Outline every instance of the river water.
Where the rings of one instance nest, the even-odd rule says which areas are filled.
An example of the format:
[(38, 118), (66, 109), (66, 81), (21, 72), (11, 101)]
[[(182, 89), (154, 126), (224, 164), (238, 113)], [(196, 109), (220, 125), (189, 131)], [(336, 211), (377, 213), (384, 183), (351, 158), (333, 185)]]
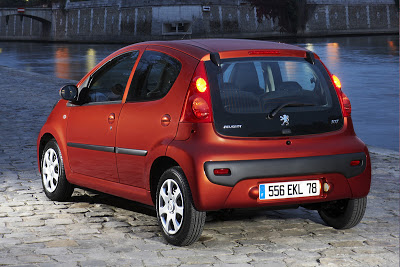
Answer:
[[(318, 54), (331, 72), (340, 78), (343, 90), (350, 99), (352, 106), (352, 115), (357, 135), (368, 145), (395, 150), (399, 150), (399, 35), (389, 36), (370, 36), (317, 38), (290, 40), (284, 41), (304, 47)], [(69, 44), (47, 43), (11, 42), (0, 42), (0, 65), (6, 66), (26, 71), (56, 76), (60, 78), (79, 80), (101, 60), (112, 52), (125, 45), (97, 44)], [(55, 92), (60, 88), (54, 88)]]

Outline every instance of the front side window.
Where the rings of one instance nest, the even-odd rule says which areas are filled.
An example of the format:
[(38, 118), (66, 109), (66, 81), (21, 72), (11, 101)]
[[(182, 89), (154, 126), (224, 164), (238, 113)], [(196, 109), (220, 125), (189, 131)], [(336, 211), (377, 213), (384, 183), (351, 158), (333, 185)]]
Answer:
[(134, 52), (125, 53), (113, 59), (100, 68), (89, 80), (89, 84), (87, 88), (83, 88), (80, 94), (80, 98), (83, 103), (116, 101), (121, 101), (131, 72), (138, 56), (138, 51), (132, 51)]
[(147, 101), (160, 99), (166, 95), (173, 85), (181, 70), (181, 63), (177, 60), (167, 55), (160, 52), (150, 51), (145, 51), (142, 56), (135, 71), (131, 84), (127, 98), (127, 102), (140, 101)]

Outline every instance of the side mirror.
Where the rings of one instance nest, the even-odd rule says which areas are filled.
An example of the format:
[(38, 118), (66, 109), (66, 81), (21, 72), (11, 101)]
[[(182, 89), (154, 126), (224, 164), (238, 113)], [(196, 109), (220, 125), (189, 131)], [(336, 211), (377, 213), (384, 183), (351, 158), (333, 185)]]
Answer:
[(59, 92), (61, 98), (65, 100), (71, 101), (72, 102), (76, 102), (78, 95), (78, 88), (74, 85), (70, 84), (62, 87)]

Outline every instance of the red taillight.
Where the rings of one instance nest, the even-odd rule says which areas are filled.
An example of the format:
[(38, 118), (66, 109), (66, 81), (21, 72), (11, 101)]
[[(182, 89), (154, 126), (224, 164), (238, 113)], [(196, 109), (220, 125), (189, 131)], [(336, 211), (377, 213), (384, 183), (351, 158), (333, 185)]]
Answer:
[(341, 87), (341, 83), (339, 79), (336, 75), (332, 75), (332, 79), (334, 84), (336, 88), (341, 89), (342, 85)]
[(196, 88), (200, 93), (204, 93), (207, 89), (207, 83), (204, 78), (199, 77), (198, 79), (197, 77), (195, 84), (196, 82)]
[(360, 160), (354, 160), (350, 162), (350, 166), (357, 166), (361, 165), (362, 161)]
[(191, 101), (192, 103), (192, 110), (196, 118), (200, 119), (204, 119), (208, 117), (209, 115), (209, 107), (207, 103), (204, 99), (200, 97), (196, 97)]
[(341, 90), (342, 99), (342, 103), (343, 115), (346, 117), (351, 116), (351, 104), (349, 99)]
[(338, 77), (334, 75), (331, 76), (331, 77), (337, 93), (339, 97), (340, 102), (343, 114), (344, 117), (348, 117), (351, 116), (351, 104), (349, 99), (342, 90), (341, 88), (342, 86), (340, 81)]
[(212, 122), (211, 101), (211, 96), (210, 96), (208, 79), (206, 73), (204, 62), (203, 61), (198, 64), (191, 81), (189, 87), (183, 112), (181, 118), (180, 122)]
[(213, 170), (214, 174), (215, 175), (220, 176), (224, 176), (231, 175), (231, 172), (229, 168), (223, 168), (219, 169), (215, 169)]

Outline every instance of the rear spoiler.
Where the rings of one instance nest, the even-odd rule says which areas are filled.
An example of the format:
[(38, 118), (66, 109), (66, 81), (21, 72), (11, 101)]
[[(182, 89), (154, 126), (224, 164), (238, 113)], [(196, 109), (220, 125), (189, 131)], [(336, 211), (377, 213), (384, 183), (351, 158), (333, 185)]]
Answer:
[(219, 67), (220, 67), (221, 64), (220, 57), (219, 53), (215, 52), (214, 53), (210, 53), (210, 59), (213, 63)]
[(315, 63), (315, 57), (313, 52), (309, 51), (307, 51), (306, 54), (306, 60), (310, 63), (314, 65)]

